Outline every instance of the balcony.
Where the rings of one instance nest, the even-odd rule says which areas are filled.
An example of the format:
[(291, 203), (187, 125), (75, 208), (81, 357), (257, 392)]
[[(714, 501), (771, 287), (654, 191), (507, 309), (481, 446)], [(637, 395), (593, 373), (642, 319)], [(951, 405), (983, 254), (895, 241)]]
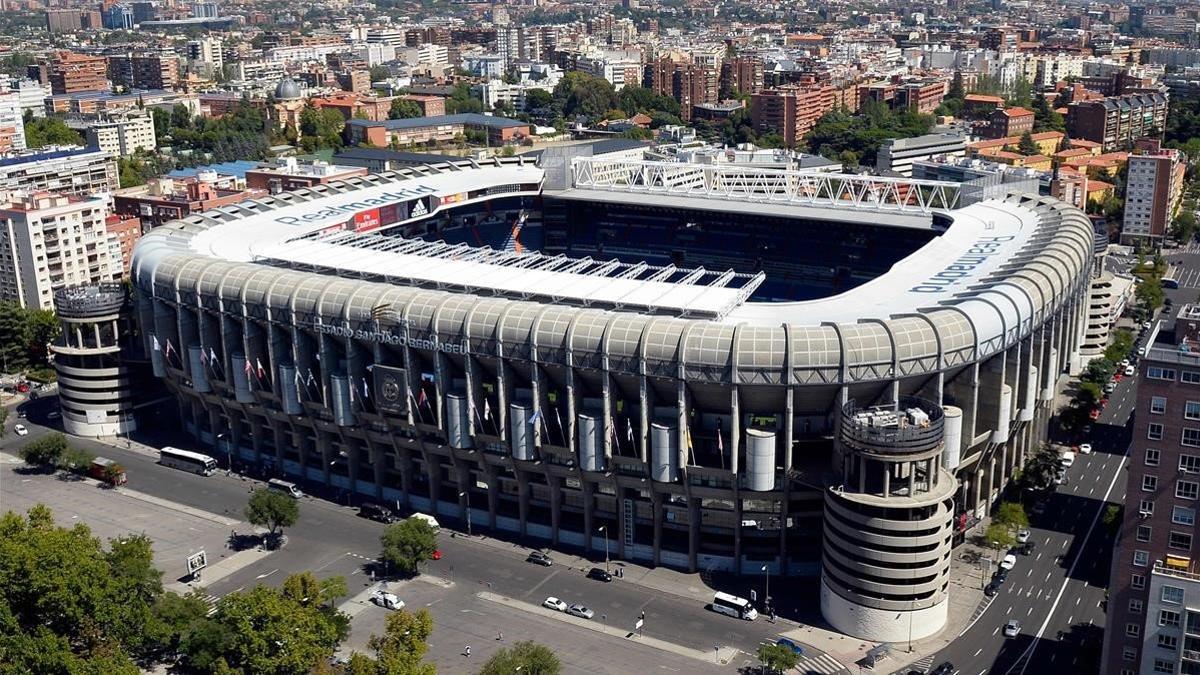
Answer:
[(1185, 660), (1200, 662), (1200, 651), (1184, 649), (1182, 651), (1182, 658)]

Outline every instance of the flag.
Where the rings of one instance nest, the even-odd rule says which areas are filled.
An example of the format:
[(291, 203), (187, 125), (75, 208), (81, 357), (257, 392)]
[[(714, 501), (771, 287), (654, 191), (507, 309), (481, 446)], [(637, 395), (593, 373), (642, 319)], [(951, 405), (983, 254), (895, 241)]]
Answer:
[(614, 417), (610, 414), (609, 427), (610, 435), (614, 446), (620, 451), (618, 426)]
[(161, 347), (159, 342), (156, 336), (152, 334), (152, 347), (154, 351), (161, 351)]
[(484, 418), (491, 420), (491, 412), (489, 399), (485, 395), (484, 400)]
[(201, 363), (207, 365), (208, 363), (208, 358), (201, 345), (200, 355)]
[(315, 382), (315, 378), (313, 372), (310, 367), (307, 372), (308, 377), (306, 382), (306, 386), (312, 386)]
[(716, 431), (718, 448), (719, 452), (724, 453), (723, 438), (723, 428), (722, 421), (719, 417), (716, 422)]
[(627, 418), (627, 436), (631, 444), (634, 443), (634, 432), (632, 424), (631, 418)]
[(244, 361), (244, 371), (247, 376), (253, 375), (253, 366), (250, 360), (247, 357)]
[(369, 389), (368, 384), (364, 376), (362, 379), (363, 395), (364, 400), (369, 399)]
[(418, 405), (424, 405), (428, 406), (429, 404), (428, 398), (424, 390), (423, 385), (419, 389)]
[(528, 421), (528, 424), (536, 428), (538, 424), (542, 419), (542, 415), (540, 409), (534, 411), (533, 415), (531, 415)]
[(560, 431), (560, 435), (563, 435), (565, 441), (565, 432), (560, 413), (559, 409), (556, 405), (554, 409), (555, 412), (557, 424)]
[(257, 376), (261, 381), (265, 376), (265, 370), (259, 358), (256, 358), (255, 362), (257, 367)]
[(692, 436), (690, 432), (690, 426), (686, 430), (686, 441), (689, 452), (692, 451), (693, 447)]
[(218, 372), (217, 369), (221, 367), (220, 362), (216, 354), (214, 349), (210, 346), (209, 350), (210, 362), (210, 367), (214, 369), (214, 372)]
[(173, 346), (169, 338), (167, 338), (164, 345), (166, 345), (164, 354), (169, 356), (173, 350)]

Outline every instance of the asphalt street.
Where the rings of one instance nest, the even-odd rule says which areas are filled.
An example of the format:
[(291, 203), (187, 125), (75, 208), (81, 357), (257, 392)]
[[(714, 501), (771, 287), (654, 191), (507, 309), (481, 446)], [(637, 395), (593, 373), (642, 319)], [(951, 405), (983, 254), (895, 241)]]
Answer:
[[(595, 610), (595, 621), (632, 629), (641, 612), (645, 611), (644, 635), (710, 653), (717, 647), (734, 647), (743, 652), (730, 665), (745, 665), (763, 641), (774, 641), (780, 633), (795, 626), (760, 621), (748, 622), (711, 612), (701, 602), (616, 579), (609, 584), (585, 578), (585, 569), (556, 564), (546, 569), (524, 561), (529, 549), (516, 546), (499, 548), (444, 530), (438, 541), (443, 559), (427, 562), (426, 572), (455, 582), (448, 594), (472, 596), (483, 590), (538, 604), (547, 596), (556, 596), (570, 603), (579, 602)], [(309, 497), (301, 499), (299, 523), (286, 531), (289, 543), (281, 550), (206, 587), (208, 593), (217, 597), (261, 583), (278, 584), (292, 571), (311, 570), (320, 576), (345, 575), (352, 595), (371, 583), (383, 525), (358, 517), (356, 509)], [(130, 489), (199, 509), (240, 519), (250, 491), (262, 484), (222, 471), (208, 478), (158, 465), (154, 453), (119, 448), (86, 439), (73, 439), (73, 443), (95, 454), (116, 460), (127, 468)], [(13, 449), (47, 432), (45, 414), (57, 399), (45, 398), (27, 404), (30, 435), (19, 439), (10, 433), (0, 444), (0, 449)], [(502, 619), (494, 626), (477, 626), (485, 633), (503, 630)], [(183, 561), (176, 570), (166, 570), (168, 580), (183, 574)], [(672, 654), (662, 653), (663, 663), (688, 659)]]

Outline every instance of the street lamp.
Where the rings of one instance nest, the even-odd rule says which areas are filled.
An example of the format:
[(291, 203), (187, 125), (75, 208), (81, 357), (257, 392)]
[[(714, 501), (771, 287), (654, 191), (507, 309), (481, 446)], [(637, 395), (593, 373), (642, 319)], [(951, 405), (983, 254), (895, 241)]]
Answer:
[(605, 546), (605, 571), (609, 573), (609, 550), (607, 532), (607, 526), (605, 525), (599, 527), (598, 530), (604, 534)]
[(769, 565), (765, 564), (761, 566), (761, 571), (765, 573), (764, 609), (770, 607), (769, 581), (770, 577)]
[(458, 495), (460, 499), (466, 499), (466, 517), (467, 533), (469, 537), (473, 536), (471, 528), (471, 507), (468, 492), (466, 491), (460, 491)]

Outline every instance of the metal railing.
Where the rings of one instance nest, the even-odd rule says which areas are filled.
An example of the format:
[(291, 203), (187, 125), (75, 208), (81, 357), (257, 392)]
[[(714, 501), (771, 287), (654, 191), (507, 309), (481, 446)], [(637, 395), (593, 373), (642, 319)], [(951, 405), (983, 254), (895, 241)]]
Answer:
[(124, 307), (128, 300), (128, 296), (125, 287), (118, 283), (102, 283), (97, 284), (74, 286), (58, 289), (54, 294), (54, 303), (56, 311), (60, 317), (71, 318), (86, 318), (116, 313)]

